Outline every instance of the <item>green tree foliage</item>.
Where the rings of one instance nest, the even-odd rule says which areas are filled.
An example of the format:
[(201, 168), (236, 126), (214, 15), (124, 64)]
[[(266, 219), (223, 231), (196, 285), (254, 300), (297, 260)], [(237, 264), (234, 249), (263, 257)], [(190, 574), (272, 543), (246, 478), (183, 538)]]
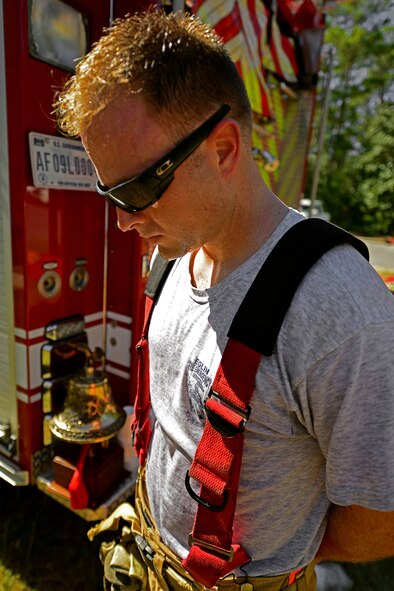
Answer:
[[(327, 123), (322, 154), (318, 196), (324, 203), (334, 222), (352, 231), (367, 235), (385, 235), (394, 234), (394, 143), (394, 100), (394, 28), (389, 21), (390, 10), (394, 13), (394, 1), (359, 0), (338, 5), (335, 11), (328, 19), (325, 42), (336, 49)], [(309, 164), (309, 181), (307, 187), (308, 195), (317, 155), (312, 153)], [(315, 116), (317, 129), (320, 123), (319, 108)], [(319, 104), (323, 102), (320, 96)]]
[(351, 220), (351, 230), (367, 235), (394, 235), (394, 109), (394, 105), (389, 103), (383, 103), (378, 106), (374, 115), (368, 119), (363, 127), (363, 151), (357, 156), (352, 156), (350, 160), (352, 174), (354, 174), (355, 183), (349, 190), (348, 214)]

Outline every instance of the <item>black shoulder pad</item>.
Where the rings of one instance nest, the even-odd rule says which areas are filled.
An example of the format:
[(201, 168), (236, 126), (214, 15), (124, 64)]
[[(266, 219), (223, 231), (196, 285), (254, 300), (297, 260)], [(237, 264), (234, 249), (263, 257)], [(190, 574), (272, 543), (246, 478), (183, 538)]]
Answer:
[(159, 298), (160, 293), (163, 287), (171, 269), (175, 261), (169, 261), (157, 253), (157, 255), (152, 266), (146, 286), (144, 293), (149, 297), (155, 301)]
[(295, 293), (304, 276), (323, 254), (337, 245), (348, 243), (355, 247), (368, 261), (369, 257), (367, 246), (363, 242), (344, 230), (335, 225), (318, 218), (311, 218), (300, 222), (291, 227), (278, 242), (272, 250), (246, 295), (231, 325), (228, 336), (267, 356), (272, 355), (279, 332), (288, 308)]

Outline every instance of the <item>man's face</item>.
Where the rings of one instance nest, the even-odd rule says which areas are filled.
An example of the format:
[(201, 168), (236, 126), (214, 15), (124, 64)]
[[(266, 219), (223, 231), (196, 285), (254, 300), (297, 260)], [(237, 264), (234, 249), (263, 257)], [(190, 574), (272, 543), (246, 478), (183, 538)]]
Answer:
[[(223, 211), (223, 196), (215, 170), (215, 152), (207, 143), (203, 142), (196, 152), (176, 170), (174, 180), (159, 201), (141, 212), (129, 213), (117, 208), (119, 228), (124, 231), (134, 229), (144, 238), (154, 246), (158, 245), (161, 254), (167, 258), (179, 257), (216, 239), (219, 232)], [(164, 155), (182, 139), (171, 136), (171, 121), (167, 129), (163, 129), (149, 114), (141, 97), (122, 97), (114, 100), (94, 118), (90, 126), (82, 135), (82, 141), (95, 166), (101, 183), (110, 187), (141, 173)]]

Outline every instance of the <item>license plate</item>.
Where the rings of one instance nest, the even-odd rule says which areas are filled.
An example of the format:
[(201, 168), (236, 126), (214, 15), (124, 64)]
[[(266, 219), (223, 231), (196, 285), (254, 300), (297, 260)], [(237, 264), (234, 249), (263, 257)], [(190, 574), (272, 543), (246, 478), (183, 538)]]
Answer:
[(34, 187), (44, 188), (94, 191), (97, 178), (93, 164), (89, 158), (80, 141), (30, 132), (29, 137), (30, 157)]

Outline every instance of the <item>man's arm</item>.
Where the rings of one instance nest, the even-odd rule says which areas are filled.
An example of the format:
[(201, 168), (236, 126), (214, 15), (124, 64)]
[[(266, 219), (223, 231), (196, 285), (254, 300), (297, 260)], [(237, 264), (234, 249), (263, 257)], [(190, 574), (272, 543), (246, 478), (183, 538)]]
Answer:
[(383, 512), (369, 509), (356, 505), (346, 507), (333, 505), (330, 511), (326, 531), (316, 557), (317, 562), (324, 560), (343, 562), (364, 562), (375, 561), (394, 555), (394, 512)]

